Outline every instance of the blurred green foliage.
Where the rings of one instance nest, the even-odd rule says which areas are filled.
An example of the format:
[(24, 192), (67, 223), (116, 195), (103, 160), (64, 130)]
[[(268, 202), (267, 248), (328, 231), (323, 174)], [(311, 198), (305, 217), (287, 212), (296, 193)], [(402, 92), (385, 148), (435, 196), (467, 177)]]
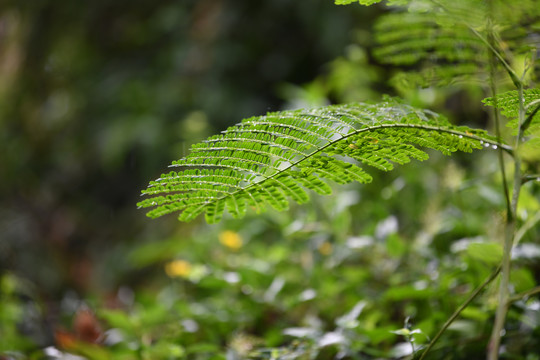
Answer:
[[(245, 116), (279, 108), (282, 102), (275, 93), (280, 83), (301, 83), (312, 79), (322, 65), (339, 54), (348, 41), (353, 22), (368, 16), (321, 1), (314, 5), (277, 2), (256, 5), (248, 1), (192, 1), (180, 3), (172, 1), (127, 1), (79, 3), (67, 0), (30, 2), (8, 1), (1, 4), (0, 136), (5, 151), (2, 157), (2, 180), (0, 184), (2, 244), (0, 263), (3, 269), (14, 269), (40, 283), (47, 295), (58, 299), (67, 286), (83, 292), (115, 287), (125, 269), (111, 269), (108, 265), (121, 260), (124, 248), (143, 239), (158, 239), (178, 224), (148, 224), (133, 206), (141, 186), (161, 171), (163, 164), (184, 154), (189, 144), (199, 140)], [(113, 280), (102, 279), (101, 271)]]
[[(441, 89), (392, 89), (387, 82), (393, 71), (373, 60), (370, 28), (382, 9), (333, 6), (332, 2), (168, 1), (94, 1), (83, 4), (69, 0), (7, 1), (0, 7), (0, 138), (4, 146), (0, 192), (0, 359), (73, 359), (73, 355), (94, 359), (359, 359), (406, 358), (427, 342), (465, 298), (493, 271), (499, 258), (504, 202), (494, 150), (446, 158), (433, 153), (427, 164), (413, 163), (389, 173), (375, 172), (373, 184), (343, 187), (329, 198), (314, 198), (310, 205), (238, 220), (227, 218), (220, 225), (180, 224), (173, 218), (150, 221), (134, 208), (140, 189), (170, 162), (184, 154), (187, 146), (245, 117), (271, 110), (378, 98), (382, 92), (397, 92), (416, 105), (430, 107), (461, 123), (484, 128), (488, 118), (479, 105), (485, 94), (479, 86), (462, 85)], [(497, 284), (493, 284), (455, 321), (437, 346), (437, 359), (483, 358), (495, 310)], [(535, 296), (518, 301), (510, 309), (504, 348), (515, 359), (540, 359), (540, 303)], [(514, 252), (512, 283), (516, 294), (535, 286), (540, 276), (539, 226), (526, 232)], [(528, 182), (522, 193), (520, 222), (533, 218), (540, 208), (538, 182)]]

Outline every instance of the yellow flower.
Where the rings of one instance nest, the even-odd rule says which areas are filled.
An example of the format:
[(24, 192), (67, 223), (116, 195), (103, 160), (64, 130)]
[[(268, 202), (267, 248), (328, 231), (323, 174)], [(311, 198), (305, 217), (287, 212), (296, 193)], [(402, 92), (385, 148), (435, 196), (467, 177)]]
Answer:
[(329, 242), (323, 242), (318, 248), (319, 252), (323, 255), (329, 255), (333, 252), (333, 248), (331, 243)]
[(165, 265), (165, 271), (169, 277), (184, 277), (184, 278), (188, 277), (192, 270), (192, 266), (189, 262), (182, 260), (175, 260), (170, 262)]
[(219, 235), (219, 240), (222, 244), (230, 249), (235, 251), (242, 247), (243, 246), (243, 242), (241, 236), (237, 233), (233, 231), (228, 230), (221, 232)]

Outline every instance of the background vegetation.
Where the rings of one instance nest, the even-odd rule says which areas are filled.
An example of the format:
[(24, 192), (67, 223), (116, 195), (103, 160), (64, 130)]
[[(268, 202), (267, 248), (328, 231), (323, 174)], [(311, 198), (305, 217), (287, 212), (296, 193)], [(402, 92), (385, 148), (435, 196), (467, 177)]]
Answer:
[[(500, 261), (500, 236), (505, 205), (494, 150), (446, 158), (434, 153), (427, 164), (412, 163), (391, 173), (375, 173), (373, 184), (343, 187), (330, 198), (314, 198), (311, 205), (239, 220), (227, 219), (217, 226), (178, 223), (173, 217), (150, 221), (135, 206), (141, 189), (171, 162), (186, 153), (188, 146), (248, 116), (275, 110), (381, 98), (382, 93), (399, 94), (414, 104), (446, 114), (456, 123), (482, 128), (491, 126), (479, 100), (488, 95), (481, 84), (417, 89), (395, 81), (396, 69), (375, 59), (371, 29), (385, 7), (338, 7), (327, 1), (298, 2), (202, 1), (90, 1), (35, 1), (5, 1), (0, 12), (0, 135), (3, 147), (0, 195), (0, 357), (68, 359), (76, 355), (93, 359), (356, 358), (406, 358), (429, 339), (462, 301), (489, 275)], [(438, 345), (436, 358), (483, 358), (493, 321), (497, 287), (494, 283), (452, 326)], [(510, 309), (503, 352), (513, 359), (540, 359), (540, 302), (534, 297), (516, 302)], [(539, 276), (539, 228), (529, 231), (516, 248), (512, 281), (516, 294), (536, 286)], [(531, 219), (539, 212), (538, 182), (529, 182), (522, 194), (521, 220)]]

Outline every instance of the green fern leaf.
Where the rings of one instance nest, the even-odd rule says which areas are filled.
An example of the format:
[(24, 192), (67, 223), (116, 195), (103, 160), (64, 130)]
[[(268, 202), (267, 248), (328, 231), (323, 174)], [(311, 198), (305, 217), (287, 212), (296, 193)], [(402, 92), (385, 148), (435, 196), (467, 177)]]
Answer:
[[(523, 92), (525, 114), (527, 118), (527, 130), (525, 134), (538, 133), (540, 129), (540, 88), (525, 89)], [(516, 132), (519, 125), (518, 117), (519, 113), (520, 103), (518, 91), (510, 91), (496, 95), (497, 103), (497, 109), (510, 120), (507, 125)], [(490, 97), (483, 100), (484, 105), (495, 107), (495, 97)]]
[(223, 132), (193, 146), (189, 155), (172, 163), (181, 170), (170, 172), (151, 182), (146, 190), (142, 192), (147, 198), (138, 204), (141, 208), (154, 207), (147, 216), (156, 217), (180, 211), (179, 220), (188, 222), (204, 212), (207, 223), (219, 222), (226, 211), (236, 218), (244, 216), (249, 208), (261, 213), (269, 206), (281, 211), (288, 209), (290, 199), (301, 204), (309, 201), (309, 190), (324, 195), (332, 194), (330, 183), (346, 184), (354, 181), (362, 183), (370, 182), (372, 178), (360, 165), (364, 165), (384, 171), (392, 170), (395, 164), (407, 164), (411, 159), (424, 160), (429, 156), (420, 147), (430, 148), (449, 154), (455, 151), (470, 151), (482, 148), (484, 144), (497, 144), (485, 131), (454, 126), (442, 117), (430, 111), (417, 109), (393, 99), (388, 99), (378, 104), (359, 103), (331, 106), (310, 110), (283, 111), (247, 119)]
[[(392, 82), (397, 87), (441, 85), (447, 85), (459, 82), (483, 82), (489, 78), (489, 57), (494, 56), (493, 49), (508, 57), (507, 62), (512, 63), (512, 56), (529, 57), (539, 50), (538, 38), (540, 26), (540, 8), (535, 0), (527, 0), (523, 2), (495, 1), (488, 7), (488, 2), (481, 0), (445, 0), (429, 1), (417, 0), (408, 2), (406, 9), (398, 6), (398, 11), (382, 16), (375, 25), (376, 40), (377, 46), (374, 51), (375, 57), (382, 63), (406, 68), (406, 72), (400, 72), (394, 76)], [(528, 76), (533, 80), (540, 75), (540, 62), (531, 63), (531, 69)], [(494, 77), (509, 80), (501, 70), (496, 73)], [(493, 45), (488, 44), (489, 37), (493, 39)], [(489, 26), (495, 22), (496, 27)]]
[[(459, 20), (445, 12), (439, 12), (432, 9), (428, 11), (391, 13), (381, 17), (375, 27), (376, 41), (378, 45), (374, 52), (375, 57), (384, 64), (409, 67), (414, 65), (416, 69), (408, 69), (407, 73), (401, 73), (392, 81), (396, 84), (406, 82), (415, 85), (427, 86), (431, 84), (445, 85), (460, 81), (479, 81), (488, 77), (484, 70), (488, 68), (488, 52), (484, 43), (476, 36), (471, 31), (465, 22)], [(474, 22), (480, 22), (475, 18)]]
[[(519, 113), (519, 96), (518, 91), (515, 90), (496, 95), (497, 102), (497, 107), (501, 112), (504, 115), (509, 118), (514, 118), (518, 117)], [(534, 88), (532, 89), (527, 89), (523, 91), (524, 99), (524, 106), (528, 113), (532, 112), (535, 104), (540, 104), (540, 88)], [(489, 97), (485, 99), (484, 98), (483, 103), (488, 106), (494, 106), (495, 101), (493, 97)]]

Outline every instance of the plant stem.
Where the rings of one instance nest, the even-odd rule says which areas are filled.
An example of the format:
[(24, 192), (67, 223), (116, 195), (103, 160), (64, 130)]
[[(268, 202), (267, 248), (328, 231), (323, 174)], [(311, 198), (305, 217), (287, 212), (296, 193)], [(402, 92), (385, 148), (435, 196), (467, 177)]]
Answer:
[(512, 218), (506, 225), (505, 239), (503, 252), (502, 271), (498, 297), (498, 304), (496, 312), (495, 320), (488, 349), (488, 353), (487, 360), (498, 360), (499, 350), (501, 338), (503, 335), (503, 329), (508, 307), (509, 288), (508, 290), (510, 278), (510, 258), (513, 239), (513, 234), (515, 226), (515, 222)]
[(507, 219), (503, 252), (502, 269), (498, 298), (498, 305), (494, 324), (488, 349), (487, 360), (498, 360), (500, 343), (503, 335), (504, 325), (508, 308), (509, 291), (511, 260), (511, 253), (515, 234), (517, 206), (522, 183), (521, 174), (521, 158), (519, 152), (519, 148), (523, 133), (523, 129), (522, 125), (525, 120), (525, 115), (523, 91), (523, 87), (521, 84), (518, 89), (520, 102), (519, 115), (519, 121), (518, 134), (516, 140), (514, 156), (514, 180), (511, 205), (510, 213), (507, 215)]
[(428, 353), (432, 348), (441, 336), (446, 330), (450, 325), (460, 314), (479, 294), (488, 284), (492, 282), (501, 270), (500, 265), (494, 272), (490, 274), (488, 278), (479, 286), (475, 289), (465, 301), (447, 320), (429, 344), (418, 360), (423, 360)]
[[(491, 94), (493, 98), (493, 117), (495, 125), (496, 137), (498, 142), (503, 143), (500, 128), (500, 121), (498, 109), (497, 87), (495, 82), (496, 70), (496, 62), (493, 54), (491, 54), (489, 63), (490, 67), (490, 82)], [(508, 192), (509, 190), (507, 180), (505, 167), (502, 149), (498, 149), (498, 155), (499, 167), (501, 171), (502, 181), (502, 188), (505, 198), (507, 215), (511, 213), (511, 202), (510, 197)], [(490, 34), (491, 34), (492, 24), (490, 20), (488, 23), (489, 24)], [(488, 40), (493, 43), (493, 36), (489, 35)]]

